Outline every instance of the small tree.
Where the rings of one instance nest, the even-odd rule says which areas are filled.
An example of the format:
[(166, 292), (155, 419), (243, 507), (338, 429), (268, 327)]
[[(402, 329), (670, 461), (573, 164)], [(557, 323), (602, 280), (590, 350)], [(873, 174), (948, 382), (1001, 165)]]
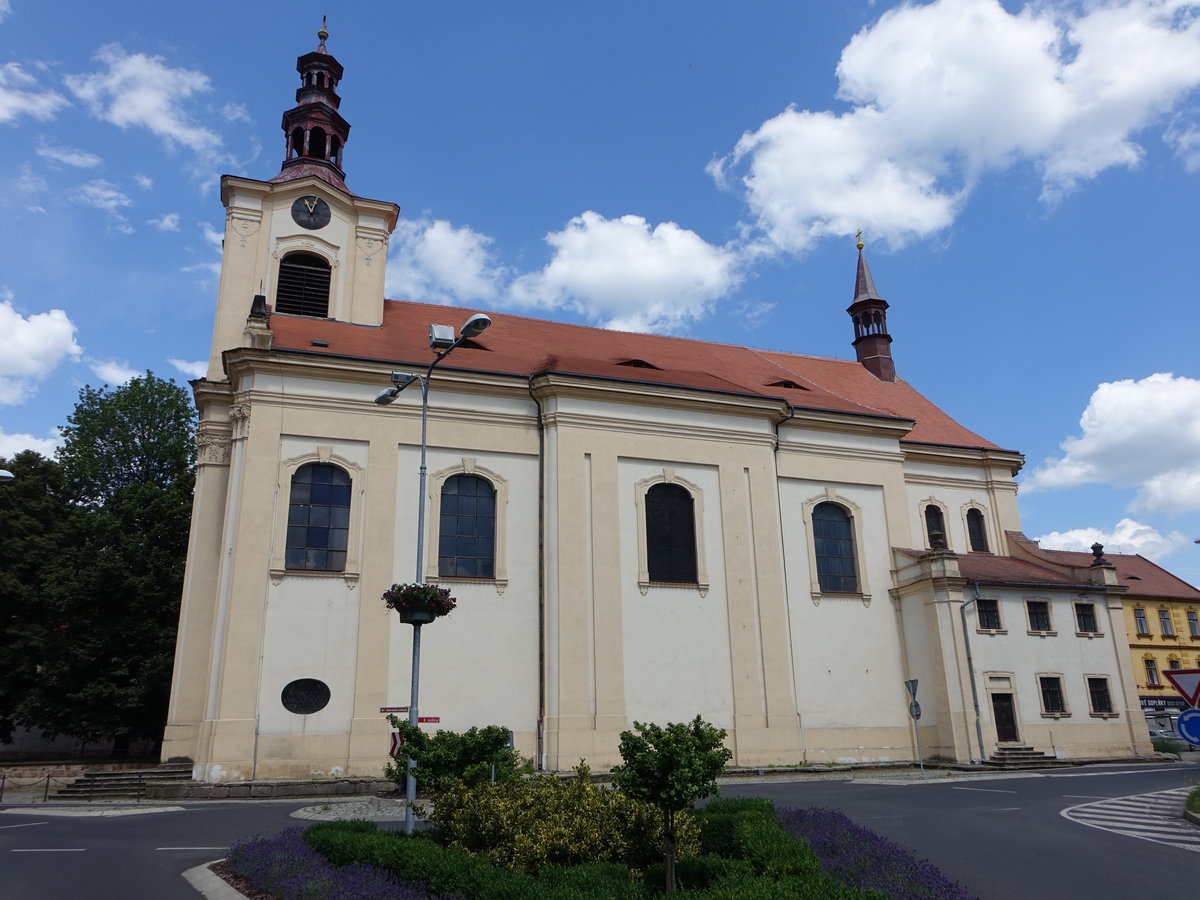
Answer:
[(410, 756), (416, 763), (414, 774), (418, 783), (431, 793), (436, 793), (457, 780), (469, 786), (487, 782), (494, 776), (496, 782), (514, 778), (522, 763), (520, 756), (509, 746), (509, 731), (501, 726), (473, 727), (462, 733), (439, 729), (433, 737), (420, 728), (389, 714), (389, 723), (403, 736), (404, 744), (385, 769), (385, 776), (403, 786), (407, 777), (407, 760)]
[(666, 891), (673, 892), (675, 888), (676, 813), (692, 807), (696, 800), (719, 793), (716, 779), (732, 755), (722, 744), (727, 731), (712, 726), (698, 715), (689, 723), (670, 723), (664, 727), (634, 722), (635, 732), (625, 731), (620, 734), (620, 752), (625, 764), (614, 767), (612, 774), (614, 786), (627, 795), (649, 802), (663, 812), (664, 853)]

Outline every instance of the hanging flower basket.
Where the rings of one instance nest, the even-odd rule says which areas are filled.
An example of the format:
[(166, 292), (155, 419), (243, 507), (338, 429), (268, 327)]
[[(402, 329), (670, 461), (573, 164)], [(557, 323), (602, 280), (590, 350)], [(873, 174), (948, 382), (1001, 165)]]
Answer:
[(427, 624), (450, 613), (456, 607), (456, 599), (450, 595), (450, 589), (428, 584), (395, 584), (382, 594), (382, 598), (389, 609), (397, 611), (403, 623), (417, 625)]

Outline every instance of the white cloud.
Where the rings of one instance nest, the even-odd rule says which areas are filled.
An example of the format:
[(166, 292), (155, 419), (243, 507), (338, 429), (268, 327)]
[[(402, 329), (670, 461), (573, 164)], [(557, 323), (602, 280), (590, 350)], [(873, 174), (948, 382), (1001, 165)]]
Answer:
[(161, 231), (168, 231), (175, 232), (179, 231), (180, 214), (176, 213), (166, 213), (158, 217), (148, 220), (146, 223)]
[(136, 184), (144, 190), (148, 190), (152, 188), (154, 183), (151, 177), (142, 174), (137, 174), (133, 176), (133, 178)]
[[(982, 174), (1024, 163), (1034, 165), (1042, 176), (1042, 200), (1050, 204), (1110, 167), (1137, 165), (1144, 152), (1133, 138), (1164, 119), (1200, 85), (1200, 4), (1193, 0), (1100, 0), (1081, 6), (1035, 2), (1012, 14), (996, 0), (937, 0), (923, 5), (903, 3), (857, 34), (844, 49), (838, 68), (840, 98), (852, 106), (845, 112), (788, 109), (743, 136), (730, 154), (709, 166), (718, 183), (739, 183), (760, 229), (780, 249), (796, 252), (824, 235), (853, 233), (857, 227), (894, 245), (936, 232), (950, 225)], [(1194, 126), (1176, 121), (1166, 135), (1187, 162)]]
[(168, 358), (168, 362), (182, 373), (193, 378), (200, 378), (204, 376), (207, 370), (208, 364), (207, 360), (193, 361), (187, 361), (177, 358)]
[(36, 119), (44, 121), (52, 118), (58, 109), (68, 103), (65, 97), (51, 90), (44, 90), (38, 87), (36, 79), (26, 73), (17, 62), (10, 62), (0, 65), (0, 123), (12, 121), (22, 115), (28, 115)]
[(82, 351), (74, 338), (76, 327), (63, 310), (57, 309), (24, 317), (13, 307), (11, 291), (4, 290), (0, 305), (0, 404), (13, 405), (26, 401), (36, 393), (37, 382), (47, 376), (67, 357), (77, 358)]
[(80, 168), (92, 168), (100, 164), (103, 160), (97, 155), (80, 149), (67, 147), (50, 143), (48, 139), (43, 136), (39, 140), (36, 150), (38, 155), (62, 164)]
[(401, 220), (391, 240), (395, 251), (388, 263), (387, 277), (388, 295), (416, 301), (465, 304), (496, 299), (506, 274), (503, 268), (496, 266), (489, 249), (492, 239), (467, 227), (456, 228), (445, 220)]
[(3, 21), (11, 12), (11, 7), (10, 0), (0, 0), (0, 21)]
[(80, 187), (73, 197), (76, 201), (86, 205), (112, 213), (123, 207), (131, 205), (132, 201), (130, 197), (118, 189), (114, 184), (102, 179), (97, 179)]
[(741, 277), (734, 251), (708, 244), (696, 234), (669, 221), (653, 227), (643, 218), (631, 214), (610, 220), (591, 210), (570, 220), (564, 229), (545, 236), (555, 255), (541, 271), (520, 276), (511, 285), (510, 297), (518, 304), (547, 308), (570, 307), (608, 328), (633, 331), (672, 331), (707, 314), (711, 304), (738, 284)]
[(110, 385), (121, 385), (144, 373), (129, 367), (127, 362), (110, 359), (106, 360), (100, 359), (87, 359), (88, 364), (94, 373)]
[(7, 434), (0, 428), (0, 456), (10, 459), (18, 453), (27, 450), (31, 450), (47, 457), (52, 457), (61, 442), (61, 437), (56, 435), (49, 438), (39, 438), (26, 433)]
[(171, 146), (180, 144), (198, 152), (208, 153), (220, 144), (219, 138), (211, 131), (193, 122), (184, 107), (184, 102), (194, 94), (209, 90), (209, 78), (201, 72), (167, 66), (161, 57), (137, 53), (126, 53), (119, 44), (111, 43), (100, 48), (95, 57), (105, 68), (96, 72), (67, 76), (65, 83), (88, 107), (95, 116), (121, 128), (144, 127)]
[(1159, 372), (1139, 381), (1125, 380), (1098, 385), (1080, 419), (1081, 434), (1062, 441), (1063, 456), (1048, 460), (1025, 479), (1023, 487), (1028, 490), (1067, 488), (1089, 483), (1101, 483), (1140, 489), (1130, 507), (1133, 512), (1183, 513), (1200, 509), (1200, 380)]
[(1191, 542), (1190, 537), (1175, 530), (1164, 535), (1149, 525), (1127, 518), (1122, 518), (1110, 532), (1097, 528), (1078, 528), (1060, 532), (1055, 531), (1035, 538), (1043, 549), (1086, 551), (1097, 541), (1110, 553), (1140, 554), (1153, 559), (1165, 557)]
[(213, 227), (207, 223), (200, 223), (200, 225), (204, 239), (211, 247), (219, 252), (222, 250), (224, 238), (224, 232)]
[(238, 121), (250, 122), (251, 118), (245, 104), (231, 102), (224, 105), (221, 109), (221, 113), (226, 120), (230, 122), (240, 122)]

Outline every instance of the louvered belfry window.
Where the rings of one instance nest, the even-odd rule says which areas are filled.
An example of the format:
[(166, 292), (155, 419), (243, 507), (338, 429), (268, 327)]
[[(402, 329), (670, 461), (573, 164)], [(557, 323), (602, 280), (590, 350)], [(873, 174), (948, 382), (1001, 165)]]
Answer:
[(323, 318), (328, 317), (331, 270), (329, 264), (319, 256), (307, 253), (292, 253), (280, 262), (275, 312)]

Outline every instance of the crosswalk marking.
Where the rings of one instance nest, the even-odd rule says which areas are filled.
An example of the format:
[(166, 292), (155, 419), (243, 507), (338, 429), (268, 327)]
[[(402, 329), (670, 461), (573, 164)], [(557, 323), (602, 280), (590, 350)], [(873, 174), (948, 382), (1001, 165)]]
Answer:
[(1192, 788), (1184, 787), (1148, 794), (1102, 800), (1067, 808), (1061, 811), (1062, 816), (1083, 825), (1127, 836), (1200, 852), (1200, 828), (1183, 817), (1184, 803)]

